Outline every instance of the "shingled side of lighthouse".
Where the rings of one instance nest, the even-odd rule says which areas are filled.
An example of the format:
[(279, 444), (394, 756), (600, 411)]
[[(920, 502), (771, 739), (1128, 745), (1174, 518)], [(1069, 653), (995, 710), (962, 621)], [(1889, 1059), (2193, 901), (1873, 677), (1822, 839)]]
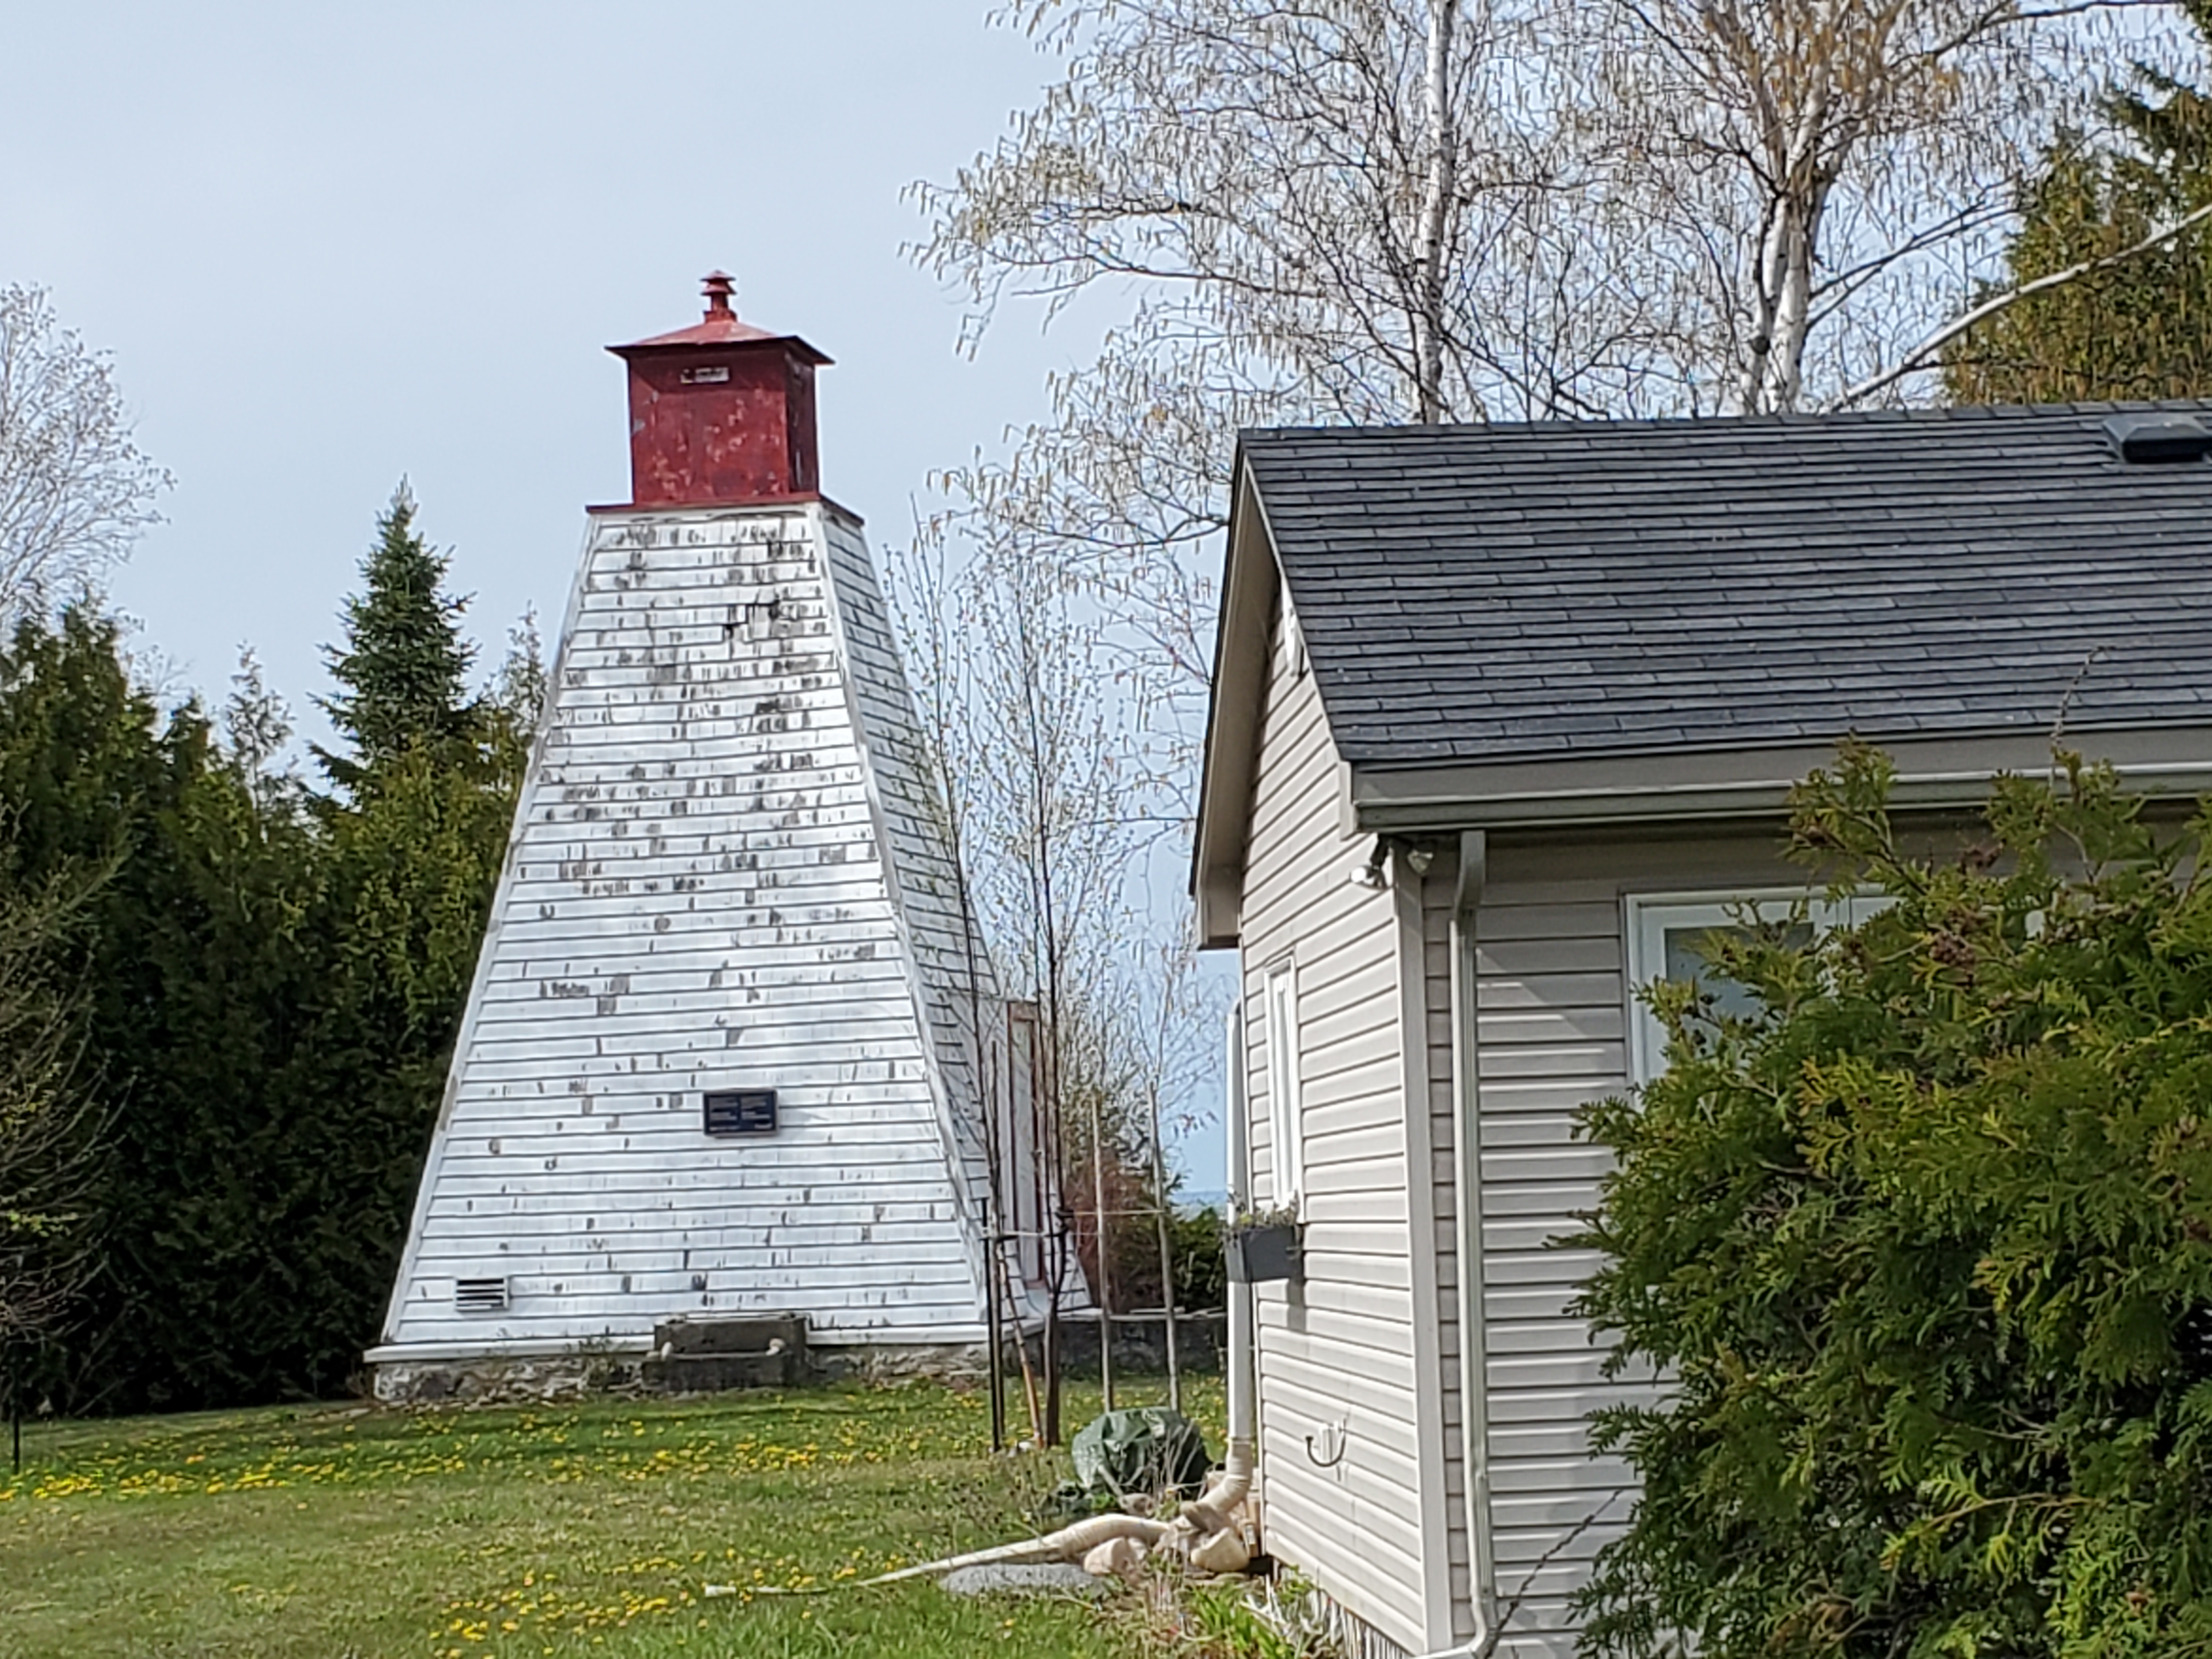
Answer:
[[(987, 1334), (992, 1157), (1011, 1212), (1041, 1208), (1026, 1021), (996, 996), (964, 907), (884, 600), (859, 520), (819, 493), (811, 345), (739, 322), (718, 272), (701, 324), (612, 350), (629, 366), (634, 500), (594, 508), (381, 1342), (367, 1355), (383, 1398), (552, 1389), (647, 1349), (666, 1321), (752, 1315), (803, 1318), (811, 1350), (868, 1369), (963, 1366)], [(1024, 1323), (1042, 1310), (1035, 1252), (1013, 1251), (997, 1272), (1003, 1313)]]

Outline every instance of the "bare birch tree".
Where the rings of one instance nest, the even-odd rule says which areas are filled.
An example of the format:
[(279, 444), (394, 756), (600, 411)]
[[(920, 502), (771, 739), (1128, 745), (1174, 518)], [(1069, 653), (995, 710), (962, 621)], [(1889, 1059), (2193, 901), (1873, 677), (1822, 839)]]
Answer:
[[(919, 526), (915, 543), (891, 557), (893, 604), (939, 787), (954, 827), (948, 838), (965, 873), (970, 945), (989, 958), (977, 971), (1036, 1007), (1048, 1185), (1060, 1212), (1046, 1224), (1048, 1338), (1055, 1344), (1084, 1235), (1103, 1342), (1115, 1297), (1113, 1238), (1149, 1218), (1122, 1213), (1128, 1175), (1149, 1185), (1149, 1107), (1157, 1095), (1181, 1106), (1181, 1050), (1152, 1027), (1179, 1017), (1192, 994), (1187, 974), (1151, 975), (1163, 922), (1146, 901), (1146, 858), (1181, 816), (1155, 808), (1139, 757), (1141, 713), (1117, 671), (1096, 603), (1060, 568), (962, 535), (962, 522), (943, 519)], [(1048, 1361), (1043, 1431), (1048, 1442), (1059, 1433), (1054, 1364)]]
[[(1829, 400), (1904, 355), (1938, 318), (1958, 307), (1999, 252), (1995, 231), (2013, 212), (2055, 124), (2086, 113), (2120, 33), (2112, 19), (2130, 0), (1603, 0), (1577, 14), (1595, 27), (1568, 78), (1581, 144), (1643, 228), (1612, 278), (1638, 314), (1657, 320), (1686, 411), (1779, 412)], [(2170, 27), (2139, 43), (2154, 50), (2180, 39)]]
[[(1475, 418), (1518, 373), (1519, 333), (1487, 325), (1491, 306), (1467, 275), (1501, 246), (1531, 251), (1550, 231), (1536, 210), (1559, 185), (1564, 155), (1533, 92), (1513, 82), (1534, 40), (1530, 17), (1439, 0), (1038, 0), (999, 14), (1064, 58), (1066, 76), (998, 144), (944, 185), (915, 187), (932, 228), (918, 257), (971, 296), (970, 331), (981, 331), (1009, 299), (1038, 300), (1049, 316), (1084, 291), (1108, 286), (1133, 293), (1133, 308), (1090, 367), (1054, 380), (1052, 418), (1016, 436), (1006, 459), (977, 459), (942, 480), (950, 499), (1005, 556), (1048, 562), (1097, 599), (1105, 624), (1099, 644), (1145, 709), (1150, 775), (1184, 793), (1211, 653), (1212, 590), (1196, 550), (1220, 526), (1229, 443), (1241, 425)], [(1571, 328), (1545, 342), (1553, 380), (1581, 382), (1591, 366), (1565, 362), (1590, 341)]]
[(1898, 392), (1898, 364), (1933, 362), (1925, 337), (1991, 272), (2023, 179), (2057, 123), (2087, 112), (2126, 12), (2128, 52), (2156, 59), (2182, 38), (2168, 8), (2129, 0), (1021, 0), (994, 15), (1056, 58), (1060, 77), (994, 147), (945, 183), (915, 187), (929, 223), (916, 257), (969, 295), (970, 343), (1012, 301), (1033, 301), (1049, 322), (1079, 297), (1124, 309), (1092, 363), (1053, 380), (1049, 417), (945, 476), (945, 495), (987, 539), (1061, 568), (1098, 600), (1120, 671), (1144, 683), (1158, 778), (1187, 790), (1210, 658), (1213, 597), (1200, 548), (1222, 525), (1232, 434), (1244, 425), (1775, 411)]
[(108, 572), (125, 557), (139, 533), (159, 519), (153, 504), (171, 479), (140, 451), (109, 360), (61, 326), (43, 289), (0, 286), (0, 623), (97, 590)]

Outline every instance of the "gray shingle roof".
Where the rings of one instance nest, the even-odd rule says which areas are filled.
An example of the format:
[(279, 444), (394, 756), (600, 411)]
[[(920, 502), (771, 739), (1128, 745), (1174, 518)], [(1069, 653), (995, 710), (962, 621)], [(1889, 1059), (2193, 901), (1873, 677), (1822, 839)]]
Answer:
[[(1240, 440), (1306, 637), (1312, 671), (1338, 744), (1352, 763), (1414, 764), (1830, 741), (1852, 730), (1874, 739), (2047, 731), (2063, 705), (2070, 731), (2212, 722), (2212, 463), (2131, 466), (2116, 457), (2102, 429), (2117, 404), (1644, 422), (1248, 431)], [(2212, 415), (2212, 402), (2166, 406)]]

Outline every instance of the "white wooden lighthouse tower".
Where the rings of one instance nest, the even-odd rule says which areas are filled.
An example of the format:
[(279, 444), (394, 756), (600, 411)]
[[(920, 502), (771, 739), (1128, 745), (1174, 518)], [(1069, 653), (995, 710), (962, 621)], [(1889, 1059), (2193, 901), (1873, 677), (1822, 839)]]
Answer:
[[(915, 711), (860, 520), (819, 494), (813, 395), (819, 351), (739, 322), (718, 272), (701, 324), (613, 350), (629, 365), (633, 501), (593, 509), (536, 742), (381, 1343), (368, 1355), (387, 1398), (560, 1376), (576, 1358), (643, 1352), (668, 1319), (787, 1313), (805, 1318), (810, 1343), (867, 1362), (948, 1359), (975, 1351), (986, 1334), (988, 1148), (996, 1149), (1010, 1226), (1041, 1218), (1025, 1025), (971, 975), (961, 889), (918, 746)], [(1000, 1282), (1004, 1310), (1030, 1315), (1036, 1254), (1018, 1249)]]

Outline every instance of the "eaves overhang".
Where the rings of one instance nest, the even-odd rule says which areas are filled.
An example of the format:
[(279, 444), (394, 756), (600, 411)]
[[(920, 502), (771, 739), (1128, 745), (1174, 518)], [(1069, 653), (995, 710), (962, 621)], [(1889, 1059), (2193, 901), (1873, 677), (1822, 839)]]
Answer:
[(1224, 544), (1223, 580), (1190, 874), (1197, 945), (1201, 949), (1231, 948), (1238, 943), (1244, 865), (1261, 716), (1265, 700), (1268, 637), (1279, 575), (1263, 508), (1240, 447), (1232, 472), (1231, 507)]
[[(1506, 830), (1779, 818), (1787, 813), (1790, 792), (1808, 772), (1836, 760), (1834, 744), (1802, 745), (1420, 765), (1352, 763), (1346, 807), (1348, 832), (1404, 835), (1469, 829)], [(2048, 731), (1875, 742), (1894, 763), (1892, 805), (1905, 810), (1978, 807), (1999, 775), (2047, 772), (2052, 764), (2053, 737)], [(2188, 796), (2212, 793), (2212, 726), (2177, 726), (2065, 733), (2060, 745), (2113, 765), (2129, 787), (2151, 795)]]

